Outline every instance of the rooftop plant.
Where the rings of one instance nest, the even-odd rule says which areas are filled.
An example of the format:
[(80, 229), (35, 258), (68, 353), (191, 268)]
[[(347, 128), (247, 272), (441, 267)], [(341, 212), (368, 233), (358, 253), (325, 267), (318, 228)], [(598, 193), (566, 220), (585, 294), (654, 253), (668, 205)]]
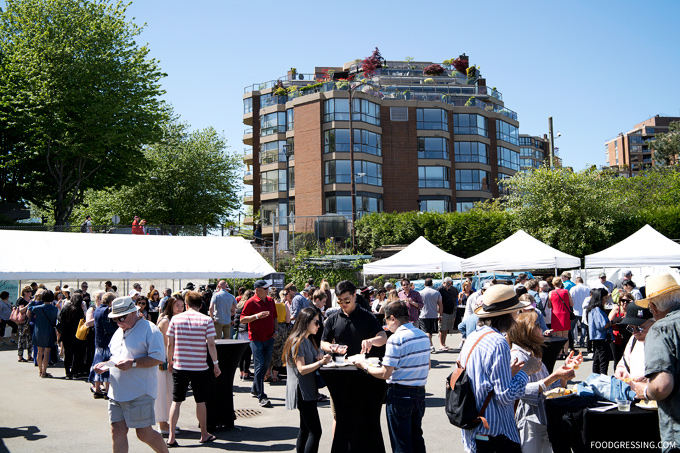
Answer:
[(424, 68), (424, 74), (427, 75), (435, 76), (439, 76), (445, 73), (446, 72), (445, 68), (438, 64), (433, 64)]
[(452, 63), (454, 67), (458, 72), (465, 73), (469, 66), (469, 62), (467, 59), (463, 59), (459, 57), (460, 58), (454, 59)]
[(376, 70), (382, 66), (383, 59), (380, 53), (378, 48), (376, 47), (371, 56), (364, 59), (361, 67), (365, 77), (371, 77), (375, 74)]

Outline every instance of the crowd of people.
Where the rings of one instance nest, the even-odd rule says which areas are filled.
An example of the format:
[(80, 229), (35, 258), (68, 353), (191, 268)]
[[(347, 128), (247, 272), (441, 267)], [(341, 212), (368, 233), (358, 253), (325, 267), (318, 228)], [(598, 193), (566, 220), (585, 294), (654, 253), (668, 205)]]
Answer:
[[(658, 400), (661, 439), (675, 441), (680, 433), (680, 416), (675, 379), (680, 371), (676, 347), (679, 340), (680, 287), (669, 273), (648, 278), (645, 287), (637, 288), (630, 272), (614, 285), (602, 273), (593, 288), (566, 272), (559, 277), (539, 281), (523, 273), (513, 282), (487, 280), (477, 290), (470, 278), (462, 282), (460, 292), (448, 276), (437, 290), (429, 277), (420, 291), (405, 277), (396, 289), (393, 284), (358, 289), (351, 281), (338, 282), (333, 295), (326, 280), (316, 286), (311, 278), (300, 291), (293, 282), (278, 290), (265, 280), (255, 281), (253, 290), (238, 288), (236, 297), (224, 280), (199, 292), (190, 284), (179, 293), (166, 288), (162, 295), (152, 285), (144, 296), (139, 284), (121, 298), (109, 281), (103, 290), (89, 294), (86, 281), (77, 289), (57, 286), (53, 291), (35, 283), (25, 287), (14, 305), (5, 291), (0, 296), (1, 341), (5, 344), (5, 327), (12, 328), (8, 342), (16, 344), (19, 362), (34, 362), (41, 378), (52, 378), (50, 367), (63, 359), (65, 378), (88, 380), (95, 399), (108, 399), (114, 449), (126, 447), (128, 428), (135, 428), (138, 438), (159, 452), (178, 445), (176, 437), (180, 408), (191, 385), (203, 444), (216, 439), (207, 429), (206, 406), (209, 373), (217, 377), (221, 372), (215, 345), (215, 339), (248, 339), (250, 347), (239, 360), (240, 381), (252, 380), (251, 394), (263, 408), (272, 407), (264, 383), (286, 379), (286, 409), (299, 411), (300, 428), (296, 446), (298, 452), (318, 451), (322, 429), (316, 404), (329, 398), (318, 391), (324, 384), (317, 370), (331, 361), (333, 355), (380, 358), (378, 366), (369, 366), (369, 358), (356, 360), (353, 366), (387, 383), (386, 410), (390, 442), (394, 452), (426, 451), (421, 422), (425, 411), (425, 391), (432, 353), (451, 349), (445, 344), (448, 334), (458, 327), (463, 337), (458, 362), (466, 364), (478, 410), (484, 405), (486, 424), (461, 431), (465, 451), (552, 451), (546, 428), (545, 390), (566, 386), (585, 355), (592, 353), (592, 372), (608, 375), (610, 361), (614, 361), (613, 376), (629, 384), (641, 400)], [(541, 362), (545, 336), (565, 337), (565, 345), (553, 372)], [(456, 326), (459, 311), (464, 313)]]

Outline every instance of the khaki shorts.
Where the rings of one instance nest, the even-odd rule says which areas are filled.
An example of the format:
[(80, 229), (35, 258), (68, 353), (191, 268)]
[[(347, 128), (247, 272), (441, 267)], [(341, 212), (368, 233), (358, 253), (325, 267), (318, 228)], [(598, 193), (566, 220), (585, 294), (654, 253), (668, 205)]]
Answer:
[(112, 424), (117, 422), (124, 421), (128, 428), (136, 429), (155, 425), (155, 419), (154, 406), (155, 400), (151, 397), (147, 395), (143, 395), (133, 400), (125, 402), (117, 402), (113, 400), (109, 400), (108, 410), (110, 423)]
[(456, 316), (456, 312), (449, 314), (443, 313), (442, 318), (440, 322), (439, 329), (440, 332), (446, 331), (452, 334), (455, 329), (455, 325), (454, 327)]

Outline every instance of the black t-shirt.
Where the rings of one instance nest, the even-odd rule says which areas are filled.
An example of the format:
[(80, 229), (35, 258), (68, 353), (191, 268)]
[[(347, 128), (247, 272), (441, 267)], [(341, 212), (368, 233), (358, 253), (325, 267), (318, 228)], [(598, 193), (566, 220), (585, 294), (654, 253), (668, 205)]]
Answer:
[[(353, 312), (348, 316), (341, 310), (333, 314), (326, 320), (322, 337), (322, 341), (334, 342), (348, 346), (347, 354), (349, 356), (361, 353), (361, 344), (363, 340), (375, 337), (382, 329), (376, 318), (369, 312), (358, 306), (357, 306)], [(384, 347), (380, 348), (384, 351)]]
[(89, 308), (91, 305), (91, 295), (87, 292), (82, 292), (83, 300), (85, 303), (87, 308)]
[(444, 314), (453, 314), (456, 308), (459, 292), (456, 287), (452, 286), (448, 290), (443, 286), (438, 289), (442, 297), (443, 309)]
[(371, 312), (371, 306), (363, 296), (357, 293), (356, 298), (356, 302), (357, 306), (361, 307), (368, 311), (370, 314)]

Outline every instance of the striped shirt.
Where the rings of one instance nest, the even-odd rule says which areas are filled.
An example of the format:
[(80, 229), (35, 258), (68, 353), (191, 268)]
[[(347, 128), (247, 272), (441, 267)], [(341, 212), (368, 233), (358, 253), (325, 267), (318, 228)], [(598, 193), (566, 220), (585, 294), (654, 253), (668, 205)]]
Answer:
[(206, 341), (208, 337), (215, 337), (216, 333), (212, 319), (194, 310), (189, 310), (172, 317), (166, 335), (175, 339), (174, 343), (173, 366), (177, 370), (200, 371), (209, 369), (207, 362), (207, 350)]
[(395, 367), (393, 373), (387, 380), (387, 384), (397, 384), (409, 386), (425, 386), (429, 370), (430, 356), (430, 345), (428, 336), (422, 331), (414, 327), (412, 323), (400, 325), (392, 336), (387, 340), (386, 351), (383, 360), (383, 366)]
[(464, 365), (472, 347), (480, 336), (490, 331), (494, 332), (484, 337), (474, 349), (467, 364), (466, 370), (471, 382), (475, 395), (477, 409), (480, 410), (489, 392), (493, 389), (494, 393), (484, 415), (490, 426), (488, 430), (481, 425), (471, 430), (462, 430), (463, 446), (467, 452), (476, 452), (475, 434), (494, 436), (504, 435), (519, 445), (520, 440), (514, 417), (514, 401), (523, 397), (529, 378), (525, 371), (520, 371), (513, 377), (511, 371), (511, 356), (508, 341), (496, 330), (487, 326), (482, 326), (468, 336), (459, 357), (460, 363)]

